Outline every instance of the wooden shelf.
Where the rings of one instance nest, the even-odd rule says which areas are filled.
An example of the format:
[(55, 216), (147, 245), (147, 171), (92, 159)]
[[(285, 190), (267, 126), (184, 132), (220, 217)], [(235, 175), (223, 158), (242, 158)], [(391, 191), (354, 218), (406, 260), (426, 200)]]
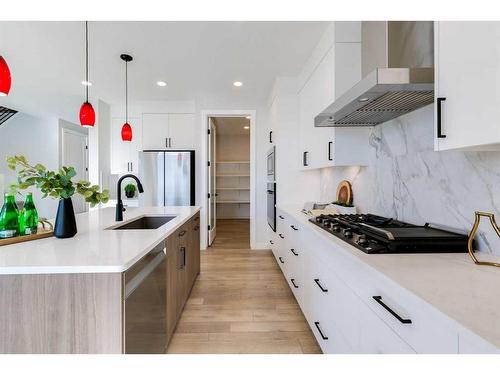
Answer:
[(220, 164), (248, 164), (251, 162), (249, 161), (218, 161), (215, 163)]
[(244, 200), (227, 200), (221, 201), (223, 200), (217, 200), (216, 203), (219, 204), (248, 204), (251, 202)]
[(219, 187), (221, 188), (216, 188), (216, 190), (227, 191), (243, 191), (250, 190), (250, 188), (244, 187)]
[(250, 174), (237, 173), (231, 174), (227, 173), (229, 174), (217, 174), (216, 177), (250, 177)]

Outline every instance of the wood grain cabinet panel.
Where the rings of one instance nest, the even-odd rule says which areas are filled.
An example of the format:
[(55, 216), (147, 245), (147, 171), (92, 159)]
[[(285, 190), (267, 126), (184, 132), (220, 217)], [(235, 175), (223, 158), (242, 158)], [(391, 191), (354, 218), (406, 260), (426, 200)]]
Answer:
[(0, 328), (0, 353), (122, 353), (122, 273), (104, 274), (97, 274), (51, 274), (29, 275), (1, 275), (0, 280)]

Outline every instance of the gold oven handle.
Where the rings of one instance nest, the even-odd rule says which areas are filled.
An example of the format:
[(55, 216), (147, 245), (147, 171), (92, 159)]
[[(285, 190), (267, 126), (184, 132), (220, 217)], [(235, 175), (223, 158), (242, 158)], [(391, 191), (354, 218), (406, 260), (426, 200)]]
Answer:
[(491, 266), (500, 267), (500, 263), (479, 261), (474, 254), (475, 250), (473, 248), (473, 241), (479, 225), (482, 216), (489, 218), (490, 223), (499, 237), (500, 237), (500, 229), (496, 222), (494, 214), (485, 212), (475, 211), (475, 220), (471, 231), (468, 238), (468, 251), (470, 256), (476, 265), (484, 265)]

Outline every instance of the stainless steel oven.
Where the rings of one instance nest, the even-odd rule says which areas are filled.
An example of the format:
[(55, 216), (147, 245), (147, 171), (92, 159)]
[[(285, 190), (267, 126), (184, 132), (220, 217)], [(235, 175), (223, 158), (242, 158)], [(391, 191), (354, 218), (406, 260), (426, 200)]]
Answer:
[(267, 220), (269, 225), (273, 231), (276, 231), (276, 183), (272, 182), (267, 184)]
[(275, 170), (275, 146), (272, 146), (269, 150), (267, 154), (267, 181), (272, 182), (276, 181)]
[(167, 283), (166, 264), (166, 252), (165, 243), (163, 241), (124, 273), (124, 292), (125, 296), (124, 309), (124, 348), (126, 354), (144, 354), (165, 353), (167, 342), (166, 311), (166, 287)]

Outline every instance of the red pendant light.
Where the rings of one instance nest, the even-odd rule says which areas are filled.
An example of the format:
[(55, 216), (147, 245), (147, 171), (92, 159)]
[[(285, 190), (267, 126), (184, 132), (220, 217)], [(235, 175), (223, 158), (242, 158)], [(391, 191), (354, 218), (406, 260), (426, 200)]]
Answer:
[(121, 132), (121, 136), (123, 141), (132, 141), (132, 129), (131, 125), (127, 122), (122, 126)]
[(125, 96), (126, 101), (125, 105), (126, 113), (126, 122), (122, 125), (121, 133), (122, 141), (128, 141), (128, 142), (132, 141), (133, 134), (131, 125), (128, 122), (128, 62), (133, 60), (132, 56), (123, 53), (120, 57), (125, 63)]
[(82, 105), (80, 109), (79, 117), (81, 126), (86, 127), (93, 127), (95, 124), (95, 112), (92, 105), (88, 100), (89, 81), (88, 56), (88, 23), (86, 20), (85, 25), (85, 43), (86, 51), (85, 49), (86, 61), (86, 78), (85, 82), (86, 90), (86, 101)]
[(5, 60), (1, 55), (0, 58), (0, 96), (7, 96), (9, 93), (11, 86), (11, 77), (10, 70)]

